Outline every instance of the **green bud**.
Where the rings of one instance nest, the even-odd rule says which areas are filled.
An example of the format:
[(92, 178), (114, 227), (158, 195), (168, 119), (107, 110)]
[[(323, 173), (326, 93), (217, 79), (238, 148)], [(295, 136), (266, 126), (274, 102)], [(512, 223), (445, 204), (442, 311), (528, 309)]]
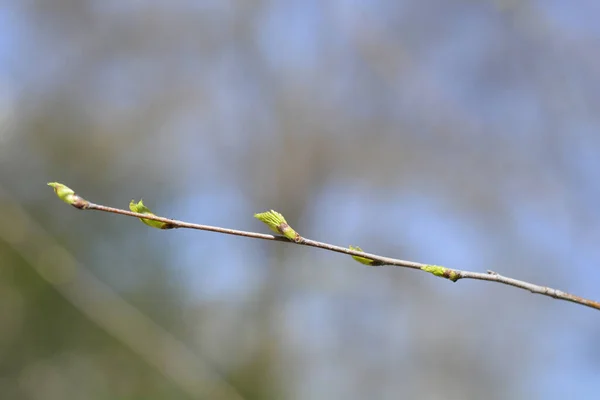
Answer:
[[(153, 216), (157, 216), (149, 210), (143, 203), (142, 199), (137, 203), (132, 199), (129, 205), (130, 211)], [(151, 227), (159, 229), (172, 229), (177, 227), (169, 223), (152, 220), (147, 219), (139, 218), (143, 223)]]
[[(357, 256), (352, 255), (351, 257), (358, 262), (365, 265), (372, 266), (379, 266), (383, 265), (383, 263), (379, 261), (373, 260), (365, 257)], [(350, 245), (349, 248), (351, 250), (363, 252), (363, 250), (359, 247)]]
[(266, 212), (254, 214), (254, 217), (258, 219), (264, 223), (273, 231), (284, 236), (292, 241), (299, 242), (301, 239), (300, 235), (293, 229), (289, 226), (283, 215), (273, 210), (271, 210)]
[(53, 187), (55, 192), (60, 199), (69, 204), (77, 208), (82, 209), (87, 208), (89, 203), (84, 199), (79, 196), (70, 188), (63, 184), (56, 182), (49, 182), (47, 185)]
[(458, 273), (455, 270), (441, 266), (435, 265), (427, 265), (423, 267), (422, 266), (421, 270), (428, 272), (436, 276), (451, 280), (451, 281), (456, 282), (460, 277)]

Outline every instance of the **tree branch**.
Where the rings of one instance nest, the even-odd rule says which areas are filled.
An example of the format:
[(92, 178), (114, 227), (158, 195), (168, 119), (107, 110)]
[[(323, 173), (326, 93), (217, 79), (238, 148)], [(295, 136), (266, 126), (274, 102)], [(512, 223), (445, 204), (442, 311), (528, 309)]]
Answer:
[[(302, 237), (290, 228), (280, 214), (273, 211), (270, 212), (281, 218), (282, 223), (278, 227), (266, 221), (273, 230), (283, 232), (280, 226), (285, 225), (286, 234), (290, 229), (294, 235), (288, 237), (276, 235), (258, 233), (186, 222), (153, 215), (142, 203), (138, 203), (145, 211), (141, 213), (101, 205), (90, 202), (75, 194), (72, 190), (61, 184), (53, 183), (49, 185), (54, 187), (57, 194), (61, 199), (79, 209), (102, 211), (141, 219), (146, 224), (163, 229), (183, 228), (214, 232), (257, 239), (268, 240), (318, 248), (352, 256), (360, 262), (374, 266), (382, 266), (387, 265), (420, 270), (455, 282), (461, 279), (469, 279), (489, 281), (511, 286), (546, 296), (579, 304), (595, 309), (600, 311), (600, 302), (587, 299), (555, 289), (503, 276), (493, 271), (488, 271), (484, 273), (461, 270), (386, 257), (356, 250), (357, 248), (347, 248), (313, 240)], [(150, 224), (149, 221), (157, 221), (159, 225)]]

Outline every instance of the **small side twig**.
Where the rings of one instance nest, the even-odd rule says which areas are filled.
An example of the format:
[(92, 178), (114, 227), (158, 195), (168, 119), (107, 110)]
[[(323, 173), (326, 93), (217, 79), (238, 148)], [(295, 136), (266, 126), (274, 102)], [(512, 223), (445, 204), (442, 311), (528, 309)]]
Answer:
[(161, 229), (183, 228), (207, 231), (250, 238), (290, 243), (298, 245), (313, 247), (353, 256), (357, 261), (374, 266), (380, 266), (387, 265), (420, 270), (455, 282), (461, 279), (470, 279), (494, 282), (515, 287), (539, 294), (557, 299), (571, 302), (595, 309), (600, 311), (600, 302), (587, 299), (555, 289), (503, 276), (489, 269), (486, 273), (468, 271), (386, 257), (357, 250), (357, 247), (347, 248), (305, 238), (299, 235), (288, 226), (281, 214), (271, 211), (275, 220), (265, 221), (261, 216), (266, 213), (256, 215), (274, 230), (286, 235), (286, 236), (273, 235), (198, 224), (161, 217), (153, 214), (145, 208), (146, 212), (142, 213), (96, 204), (85, 200), (63, 185), (53, 183), (52, 185), (61, 199), (79, 209), (100, 211), (138, 218), (148, 224), (148, 220), (161, 223)]

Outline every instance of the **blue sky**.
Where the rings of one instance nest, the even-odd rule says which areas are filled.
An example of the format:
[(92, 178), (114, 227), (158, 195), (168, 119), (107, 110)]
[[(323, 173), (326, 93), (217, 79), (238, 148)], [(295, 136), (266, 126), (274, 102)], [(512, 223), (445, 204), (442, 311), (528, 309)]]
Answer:
[[(515, 230), (510, 232), (538, 264), (485, 266), (492, 253), (502, 251), (505, 232), (496, 232), (493, 222), (454, 205), (443, 187), (437, 188), (419, 178), (411, 186), (391, 187), (387, 193), (372, 194), (368, 185), (331, 182), (308, 201), (314, 214), (308, 228), (317, 238), (345, 246), (361, 231), (361, 245), (376, 252), (380, 236), (401, 238), (402, 246), (416, 260), (475, 270), (495, 269), (542, 284), (557, 281), (559, 288), (598, 300), (600, 219), (597, 212), (599, 159), (597, 106), (592, 88), (599, 86), (595, 55), (588, 53), (591, 44), (600, 40), (600, 6), (594, 0), (572, 4), (556, 1), (539, 6), (533, 16), (543, 21), (544, 27), (522, 46), (552, 45), (553, 65), (523, 64), (516, 58), (499, 71), (482, 61), (482, 54), (494, 53), (514, 58), (510, 39), (515, 32), (503, 27), (492, 5), (479, 5), (475, 11), (461, 13), (447, 28), (431, 48), (413, 50), (414, 80), (396, 79), (381, 83), (374, 74), (371, 83), (381, 94), (385, 107), (369, 104), (369, 98), (353, 97), (364, 85), (367, 67), (349, 53), (351, 27), (373, 18), (383, 22), (382, 31), (395, 30), (394, 13), (385, 14), (390, 2), (333, 2), (327, 7), (316, 1), (277, 2), (264, 17), (256, 39), (272, 74), (291, 79), (301, 76), (309, 82), (314, 71), (324, 67), (323, 54), (334, 53), (331, 62), (348, 66), (323, 86), (323, 103), (345, 104), (357, 114), (388, 113), (399, 120), (428, 105), (440, 113), (430, 119), (416, 116), (415, 122), (437, 130), (435, 118), (461, 118), (469, 128), (463, 133), (464, 147), (471, 151), (495, 145), (501, 151), (510, 150), (515, 165), (540, 170), (539, 191), (549, 196), (520, 196), (520, 185), (531, 183), (517, 178), (497, 183), (507, 186), (498, 200)], [(590, 310), (568, 304), (557, 306), (545, 299), (556, 314), (540, 316), (539, 330), (530, 334), (539, 337), (539, 348), (547, 352), (548, 362), (541, 361), (523, 380), (524, 391), (536, 398), (589, 398), (600, 391), (598, 353), (594, 346), (599, 327)], [(174, 145), (180, 164), (190, 168), (181, 174), (182, 181), (193, 181), (202, 167), (219, 161), (220, 154), (212, 149), (202, 149), (202, 135), (193, 146), (193, 133), (220, 130), (220, 144), (234, 154), (244, 152), (245, 136), (244, 123), (238, 119), (240, 109), (263, 114), (266, 122), (273, 110), (254, 103), (270, 100), (237, 63), (235, 50), (225, 50), (215, 69), (207, 74), (217, 115), (198, 115), (195, 110), (184, 111), (163, 129), (181, 141)], [(229, 251), (231, 238), (206, 233), (180, 232), (164, 241), (178, 249), (181, 272), (199, 302), (221, 300), (245, 301), (260, 282), (260, 270), (245, 267), (249, 260), (258, 265), (263, 255), (253, 244), (236, 238), (237, 252)], [(37, 46), (26, 19), (20, 17), (18, 1), (5, 3), (0, 19), (0, 105), (12, 110), (23, 90), (36, 90), (53, 83), (53, 59), (48, 66), (26, 59)], [(224, 220), (238, 225), (242, 215), (252, 215), (250, 200), (236, 184), (235, 171), (225, 170), (222, 176), (204, 179), (204, 186), (189, 191), (163, 211), (178, 218), (215, 225)], [(136, 98), (123, 85), (139, 66), (134, 63), (106, 69), (98, 104), (135, 108)], [(325, 342), (331, 323), (327, 316), (337, 310), (317, 295), (289, 303), (290, 324), (308, 320)], [(550, 121), (538, 88), (558, 75), (566, 78), (556, 101), (548, 107), (567, 108), (560, 118)], [(213, 63), (192, 58), (180, 68), (190, 74), (190, 86), (194, 86), (194, 68)], [(198, 258), (206, 258), (207, 251), (224, 268), (198, 267)], [(543, 264), (549, 258), (566, 269), (544, 276)], [(539, 71), (539, 80), (521, 82), (522, 68)], [(341, 258), (317, 253), (331, 263), (335, 275)], [(262, 227), (249, 218), (240, 228), (258, 230)], [(182, 1), (171, 6), (190, 10), (198, 3)], [(454, 286), (438, 284), (435, 288), (457, 296)], [(550, 142), (561, 149), (546, 147), (549, 128), (557, 138)], [(383, 214), (386, 218), (375, 227), (364, 222), (376, 220)], [(385, 314), (366, 322), (376, 328)], [(495, 74), (510, 76), (495, 86)], [(276, 141), (275, 128), (263, 136)], [(560, 162), (547, 162), (559, 152)], [(329, 230), (330, 221), (336, 221), (337, 230)], [(344, 132), (336, 132), (340, 140), (347, 140)]]

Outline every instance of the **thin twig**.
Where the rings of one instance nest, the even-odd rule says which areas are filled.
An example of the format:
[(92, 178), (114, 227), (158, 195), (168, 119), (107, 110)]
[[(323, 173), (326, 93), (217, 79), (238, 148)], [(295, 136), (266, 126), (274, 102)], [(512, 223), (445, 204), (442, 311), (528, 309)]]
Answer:
[(326, 243), (303, 238), (299, 242), (292, 241), (285, 237), (281, 236), (239, 230), (192, 223), (147, 214), (143, 214), (97, 204), (89, 202), (85, 209), (101, 211), (162, 222), (167, 224), (171, 227), (208, 231), (257, 239), (270, 240), (314, 247), (345, 254), (353, 256), (360, 256), (374, 260), (379, 262), (383, 265), (391, 265), (415, 269), (421, 269), (428, 265), (420, 263), (396, 259), (358, 251)]
[(353, 250), (343, 247), (304, 238), (294, 241), (282, 236), (258, 233), (191, 223), (147, 214), (143, 214), (87, 202), (86, 206), (78, 208), (112, 213), (162, 222), (171, 227), (201, 230), (265, 240), (269, 240), (319, 248), (330, 251), (371, 259), (379, 265), (387, 265), (422, 270), (455, 282), (461, 279), (471, 279), (489, 281), (508, 285), (546, 296), (579, 304), (595, 309), (600, 310), (600, 302), (587, 299), (555, 289), (503, 276), (493, 271), (483, 273), (460, 270), (386, 257), (374, 254)]

